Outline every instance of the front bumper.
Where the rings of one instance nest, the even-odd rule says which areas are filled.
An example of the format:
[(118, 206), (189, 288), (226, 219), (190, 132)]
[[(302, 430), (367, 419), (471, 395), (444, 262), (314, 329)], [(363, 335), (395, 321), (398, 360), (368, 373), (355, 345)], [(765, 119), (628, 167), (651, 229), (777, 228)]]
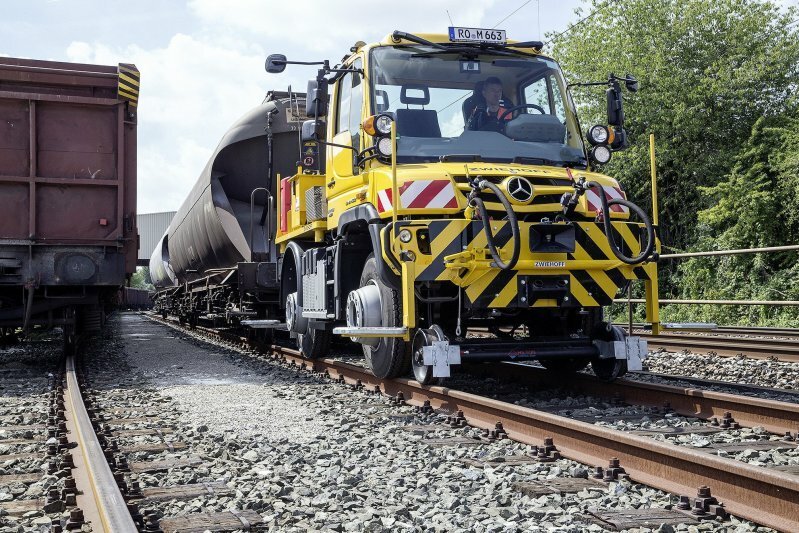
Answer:
[[(414, 261), (414, 283), (432, 285), (450, 283), (463, 288), (465, 307), (471, 308), (594, 307), (610, 305), (616, 294), (633, 279), (652, 280), (656, 275), (656, 263), (634, 266), (628, 265), (615, 258), (600, 223), (592, 222), (550, 223), (520, 222), (520, 258), (513, 270), (502, 270), (494, 266), (487, 244), (486, 232), (482, 221), (456, 220), (402, 221), (385, 228), (389, 250), (382, 250), (389, 263), (397, 266), (403, 261)], [(620, 221), (613, 221), (614, 238), (628, 255), (637, 255), (641, 248), (641, 232), (644, 225)], [(505, 260), (512, 253), (512, 233), (507, 221), (490, 221), (497, 247)], [(403, 242), (397, 237), (402, 230), (411, 232), (410, 242)]]

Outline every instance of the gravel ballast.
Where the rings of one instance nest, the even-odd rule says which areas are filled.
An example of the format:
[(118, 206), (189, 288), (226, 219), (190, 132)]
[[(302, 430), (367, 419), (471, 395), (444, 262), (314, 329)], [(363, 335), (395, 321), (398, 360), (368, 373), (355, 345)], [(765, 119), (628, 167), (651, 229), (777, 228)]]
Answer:
[(695, 354), (660, 351), (650, 352), (645, 364), (649, 371), (664, 374), (722, 381), (733, 383), (754, 385), (764, 387), (783, 389), (791, 391), (799, 389), (799, 363), (783, 362), (767, 359), (753, 359), (743, 355), (728, 357), (711, 354)]
[[(106, 337), (100, 358), (95, 360), (93, 385), (104, 410), (124, 405), (131, 416), (162, 413), (150, 423), (170, 428), (168, 440), (188, 443), (187, 450), (133, 453), (128, 461), (201, 458), (199, 466), (173, 468), (164, 474), (135, 475), (142, 487), (221, 481), (231, 490), (227, 495), (141, 504), (163, 516), (241, 509), (257, 510), (271, 531), (604, 531), (603, 527), (588, 520), (587, 509), (668, 508), (676, 503), (675, 496), (627, 481), (597, 483), (574, 493), (542, 495), (523, 494), (515, 484), (559, 478), (585, 478), (590, 467), (564, 459), (543, 463), (528, 459), (534, 448), (506, 440), (489, 442), (480, 438), (481, 430), (445, 426), (442, 415), (418, 413), (413, 407), (395, 405), (389, 399), (265, 361), (195, 339), (135, 314), (123, 314), (110, 323), (117, 337)], [(733, 518), (733, 522), (664, 526), (658, 531), (767, 531)], [(120, 447), (149, 441), (148, 437), (119, 437)], [(140, 405), (141, 412), (130, 412), (130, 405)], [(117, 374), (109, 379), (107, 371), (114, 368)]]

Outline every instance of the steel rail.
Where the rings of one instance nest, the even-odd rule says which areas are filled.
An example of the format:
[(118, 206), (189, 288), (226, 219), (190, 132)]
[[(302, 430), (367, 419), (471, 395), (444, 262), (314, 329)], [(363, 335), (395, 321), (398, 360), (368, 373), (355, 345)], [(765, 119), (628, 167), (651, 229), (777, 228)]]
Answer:
[[(605, 397), (620, 396), (626, 403), (646, 406), (663, 407), (666, 402), (678, 414), (707, 420), (716, 417), (720, 419), (727, 413), (731, 414), (737, 423), (747, 427), (761, 427), (774, 434), (796, 433), (799, 429), (799, 404), (686, 387), (637, 381), (630, 379), (618, 379), (611, 383), (604, 382), (586, 374), (575, 373), (569, 377), (568, 385), (584, 394)], [(533, 386), (551, 384), (552, 374), (542, 369), (525, 364), (505, 362), (491, 365), (472, 365), (467, 368), (471, 374), (483, 375)]]
[(799, 531), (799, 477), (700, 452), (686, 447), (677, 446), (528, 408), (439, 386), (424, 387), (413, 380), (401, 378), (386, 381), (376, 378), (365, 368), (329, 359), (307, 360), (291, 350), (273, 345), (272, 351), (280, 357), (318, 372), (326, 372), (333, 378), (342, 378), (347, 382), (380, 389), (385, 395), (396, 396), (401, 392), (406, 402), (421, 406), (427, 399), (433, 408), (449, 412), (462, 411), (469, 425), (492, 430), (499, 421), (510, 438), (526, 444), (540, 445), (546, 437), (552, 437), (562, 456), (589, 465), (603, 465), (616, 456), (634, 481), (675, 494), (693, 494), (698, 486), (707, 485), (732, 514), (783, 531)]
[(723, 356), (735, 356), (742, 354), (749, 357), (762, 359), (776, 357), (778, 361), (793, 362), (799, 362), (799, 344), (796, 340), (724, 337), (718, 336), (681, 335), (669, 333), (656, 335), (646, 334), (641, 335), (647, 342), (650, 348), (656, 348), (676, 350), (697, 350), (707, 352), (711, 351)]
[[(799, 328), (788, 328), (757, 326), (745, 327), (747, 326), (724, 326), (713, 324), (703, 324), (707, 329), (688, 328), (687, 331), (691, 331), (703, 334), (709, 336), (716, 334), (722, 334), (751, 336), (764, 337), (785, 337), (792, 338), (799, 337)], [(646, 323), (633, 323), (633, 330), (651, 330), (651, 325)], [(666, 332), (679, 332), (687, 330), (679, 327), (671, 327), (673, 325), (661, 324)], [(615, 325), (625, 328), (628, 328), (628, 323), (615, 323)]]
[(74, 356), (67, 356), (65, 371), (67, 401), (64, 402), (69, 406), (73, 418), (75, 438), (88, 474), (88, 480), (92, 496), (98, 512), (100, 523), (92, 523), (92, 531), (97, 532), (118, 533), (134, 533), (138, 531), (134, 522), (130, 515), (125, 501), (113, 476), (84, 405), (75, 370)]

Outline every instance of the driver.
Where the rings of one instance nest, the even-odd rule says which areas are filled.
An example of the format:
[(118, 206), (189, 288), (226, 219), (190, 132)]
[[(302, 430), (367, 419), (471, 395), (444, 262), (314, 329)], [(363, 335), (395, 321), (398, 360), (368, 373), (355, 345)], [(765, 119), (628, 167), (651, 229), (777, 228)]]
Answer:
[(505, 125), (504, 123), (512, 119), (512, 114), (506, 114), (502, 121), (499, 117), (507, 110), (501, 104), (503, 88), (500, 79), (493, 76), (486, 79), (483, 83), (481, 93), (485, 102), (485, 106), (478, 105), (474, 109), (468, 121), (466, 129), (473, 131), (486, 131), (503, 132)]

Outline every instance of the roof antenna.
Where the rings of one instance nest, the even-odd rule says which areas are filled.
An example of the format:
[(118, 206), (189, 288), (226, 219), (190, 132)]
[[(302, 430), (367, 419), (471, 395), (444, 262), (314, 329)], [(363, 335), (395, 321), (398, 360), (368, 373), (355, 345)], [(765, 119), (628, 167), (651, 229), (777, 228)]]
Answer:
[(448, 10), (445, 10), (447, 14), (451, 24), (454, 28), (454, 22), (453, 22), (450, 14)]

